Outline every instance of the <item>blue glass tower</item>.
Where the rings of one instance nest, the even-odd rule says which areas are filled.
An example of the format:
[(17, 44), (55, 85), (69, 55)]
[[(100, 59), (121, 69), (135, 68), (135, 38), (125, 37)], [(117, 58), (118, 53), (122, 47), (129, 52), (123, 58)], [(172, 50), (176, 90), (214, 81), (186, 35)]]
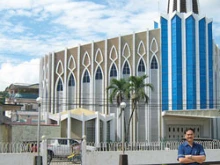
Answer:
[(214, 109), (214, 87), (213, 80), (214, 76), (213, 61), (213, 49), (212, 26), (212, 20), (200, 15), (198, 0), (168, 0), (167, 14), (163, 14), (158, 21), (155, 21), (155, 28), (161, 28), (161, 49), (162, 69), (161, 73), (162, 77), (161, 89), (162, 95), (162, 111), (173, 110), (185, 110), (208, 109)]

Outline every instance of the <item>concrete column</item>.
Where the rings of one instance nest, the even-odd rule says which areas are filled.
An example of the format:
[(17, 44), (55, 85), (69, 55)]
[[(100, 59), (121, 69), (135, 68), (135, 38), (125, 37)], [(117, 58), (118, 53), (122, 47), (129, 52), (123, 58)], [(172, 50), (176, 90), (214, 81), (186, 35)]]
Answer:
[(122, 116), (119, 117), (120, 112), (121, 114), (121, 109), (119, 108), (117, 108), (116, 118), (117, 124), (116, 122), (117, 131), (116, 129), (117, 133), (117, 141), (120, 141), (122, 137), (122, 130), (121, 126), (122, 122)]
[(41, 152), (40, 154), (43, 158), (42, 157), (43, 161), (43, 165), (44, 163), (46, 165), (47, 163), (47, 139), (43, 139), (46, 138), (42, 136), (42, 140), (43, 140), (40, 146), (41, 147), (40, 152)]
[(90, 56), (91, 60), (91, 70), (90, 75), (91, 73), (90, 85), (90, 89), (91, 87), (90, 92), (91, 92), (90, 97), (93, 99), (89, 100), (90, 105), (89, 108), (91, 108), (94, 112), (96, 108), (94, 107), (96, 107), (95, 104), (95, 94), (94, 90), (95, 92), (94, 85), (94, 80), (95, 82), (94, 75), (94, 40), (91, 44), (91, 52)]
[[(104, 88), (106, 89), (108, 86), (108, 64), (107, 66), (108, 62), (107, 64), (108, 58), (107, 59), (108, 55), (108, 51), (107, 47), (108, 43), (107, 45), (108, 42), (106, 38), (105, 43), (105, 50), (104, 55), (105, 59), (104, 57), (104, 62), (105, 66), (104, 67), (104, 84), (105, 82)], [(104, 103), (105, 107), (104, 105), (104, 110), (103, 114), (108, 114), (108, 109), (110, 109), (108, 106), (108, 98), (107, 100), (108, 96), (108, 91), (106, 90), (104, 90)], [(109, 111), (110, 113), (110, 110)]]
[(53, 72), (51, 74), (51, 85), (50, 83), (51, 89), (51, 94), (49, 99), (51, 99), (51, 112), (52, 114), (56, 113), (56, 110), (57, 108), (55, 104), (56, 103), (55, 99), (56, 100), (55, 94), (55, 90), (54, 88), (55, 84), (54, 79), (55, 75), (53, 74), (55, 74), (55, 70), (54, 67), (55, 69), (54, 63), (55, 59), (54, 58), (55, 54), (54, 51), (51, 55), (52, 66), (51, 69)]
[(81, 165), (87, 165), (88, 163), (86, 161), (86, 137), (84, 134), (82, 137), (83, 140), (81, 144), (82, 157), (81, 161), (82, 159)]
[(68, 85), (66, 84), (68, 84), (67, 79), (67, 49), (66, 47), (64, 54), (64, 69), (63, 67), (64, 71), (64, 78), (63, 83), (64, 81), (63, 88), (63, 104), (62, 108), (64, 111), (68, 109), (68, 105), (66, 104), (68, 104), (67, 97), (67, 89)]
[[(146, 104), (145, 107), (145, 126), (146, 124), (145, 133), (145, 137), (146, 141), (150, 142), (149, 141), (150, 135), (150, 117), (149, 108), (149, 104)], [(150, 67), (149, 68), (150, 63), (149, 60), (150, 56), (150, 52), (149, 54), (150, 48), (150, 42), (149, 33), (149, 29), (147, 29), (146, 34), (146, 38), (147, 42), (146, 47), (147, 47), (146, 51), (147, 49), (146, 53), (147, 55), (146, 60), (147, 66), (146, 71), (147, 69), (147, 75), (150, 75), (150, 71), (149, 73)], [(147, 83), (150, 83), (148, 78)], [(147, 94), (148, 94), (149, 97), (149, 90)]]
[(114, 116), (110, 124), (110, 139), (111, 141), (115, 141), (115, 123), (116, 125), (115, 120), (115, 114), (112, 115)]
[(100, 123), (99, 114), (100, 113), (96, 112), (96, 117), (97, 115), (95, 122), (95, 142), (96, 146), (100, 144)]
[(105, 143), (107, 140), (107, 125), (106, 114), (105, 117), (105, 121), (103, 123), (103, 137), (104, 135), (103, 140)]
[(82, 117), (82, 136), (86, 135), (85, 134), (85, 117), (83, 112)]
[[(80, 45), (78, 45), (77, 58), (78, 56), (77, 65), (77, 71), (78, 69), (77, 73), (76, 88), (77, 97), (76, 95), (76, 103), (77, 107), (81, 107), (81, 80), (80, 82), (81, 78), (80, 72), (81, 74), (80, 66), (81, 62), (80, 58), (81, 60), (80, 56), (80, 52), (81, 48), (80, 50)], [(84, 135), (83, 133), (82, 137)]]
[(67, 124), (67, 136), (70, 140), (71, 136), (71, 115), (70, 111), (68, 111), (68, 115)]
[(61, 123), (61, 114), (59, 113), (57, 124), (60, 125)]
[(165, 126), (164, 117), (162, 115), (161, 120), (161, 135), (162, 139), (160, 140), (164, 139), (166, 135), (165, 134)]

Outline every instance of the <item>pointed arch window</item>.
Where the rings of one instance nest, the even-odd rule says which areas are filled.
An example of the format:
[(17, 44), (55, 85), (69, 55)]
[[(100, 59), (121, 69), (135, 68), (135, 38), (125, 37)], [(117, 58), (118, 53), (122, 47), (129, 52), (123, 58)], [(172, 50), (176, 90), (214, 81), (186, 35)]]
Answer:
[(98, 80), (102, 80), (102, 73), (100, 68), (99, 66), (96, 72), (95, 79)]
[(89, 83), (90, 81), (90, 79), (88, 71), (86, 70), (83, 77), (83, 83)]
[(123, 72), (123, 74), (130, 74), (130, 70), (127, 60), (124, 65)]
[(63, 85), (61, 80), (60, 77), (58, 83), (57, 87), (57, 91), (63, 91)]
[(110, 71), (110, 77), (117, 77), (117, 72), (115, 64), (113, 64)]
[(143, 60), (141, 59), (138, 66), (138, 72), (145, 72), (145, 68)]
[(158, 65), (157, 61), (155, 57), (153, 57), (151, 64), (151, 69), (158, 69)]
[(72, 73), (69, 79), (68, 86), (75, 86), (75, 81), (73, 76)]

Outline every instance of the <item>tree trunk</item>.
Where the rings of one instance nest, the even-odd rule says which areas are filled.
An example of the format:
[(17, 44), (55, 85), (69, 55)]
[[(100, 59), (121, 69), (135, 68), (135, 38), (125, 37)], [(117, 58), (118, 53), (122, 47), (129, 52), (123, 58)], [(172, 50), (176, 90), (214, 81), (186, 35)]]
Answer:
[(129, 118), (127, 131), (126, 140), (131, 140), (129, 138), (130, 128), (131, 120), (133, 116), (134, 112), (136, 108), (136, 101), (134, 100), (132, 100), (132, 112)]

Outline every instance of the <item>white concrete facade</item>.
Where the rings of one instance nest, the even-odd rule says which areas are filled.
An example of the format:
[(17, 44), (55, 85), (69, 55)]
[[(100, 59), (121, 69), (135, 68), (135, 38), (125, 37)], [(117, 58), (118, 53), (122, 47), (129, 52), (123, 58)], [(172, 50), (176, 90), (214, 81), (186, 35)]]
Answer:
[[(213, 115), (219, 109), (220, 87), (220, 58), (219, 49), (212, 39), (212, 31), (211, 27), (212, 19), (209, 19), (199, 14), (200, 10), (198, 1), (195, 1), (192, 5), (190, 0), (186, 0), (186, 6), (178, 0), (177, 6), (175, 10), (170, 7), (167, 14), (161, 14), (157, 21), (158, 27), (153, 30), (148, 30), (117, 37), (74, 47), (51, 53), (42, 57), (40, 65), (40, 94), (43, 99), (42, 111), (46, 122), (60, 124), (64, 123), (61, 114), (58, 120), (53, 117), (76, 108), (83, 108), (98, 113), (92, 121), (87, 120), (85, 116), (81, 119), (83, 127), (78, 128), (84, 130), (76, 136), (80, 137), (85, 133), (87, 129), (85, 121), (91, 124), (91, 129), (95, 131), (95, 135), (94, 142), (105, 140), (116, 141), (120, 141), (122, 132), (119, 114), (120, 110), (115, 103), (111, 104), (108, 99), (109, 95), (106, 89), (110, 84), (111, 79), (115, 78), (118, 79), (146, 74), (150, 77), (145, 81), (154, 85), (154, 91), (145, 90), (150, 99), (148, 106), (140, 102), (137, 112), (138, 125), (130, 128), (130, 137), (135, 141), (158, 141), (161, 139), (178, 140), (181, 138), (184, 131), (176, 131), (188, 127), (196, 128), (198, 137), (209, 138), (220, 138), (215, 132), (220, 129), (215, 125), (219, 122), (218, 116), (211, 116), (207, 117), (202, 111), (208, 112), (213, 109)], [(205, 71), (202, 73), (200, 65), (200, 51), (201, 46), (200, 41), (199, 21), (204, 18), (205, 20), (205, 56)], [(195, 23), (188, 30), (192, 30), (195, 36), (189, 36), (195, 40), (194, 52), (187, 53), (187, 43), (188, 38), (186, 26), (192, 24), (187, 24), (187, 18), (191, 17)], [(73, 137), (73, 126), (71, 122), (75, 117), (70, 115), (67, 119), (66, 124), (67, 128), (62, 127), (63, 136)], [(125, 115), (125, 119), (127, 123), (131, 112), (131, 105), (129, 100), (124, 100), (127, 104)], [(192, 111), (191, 115), (198, 111), (197, 116), (185, 116), (184, 113), (175, 114), (175, 111)], [(176, 28), (179, 24), (172, 20), (176, 16), (181, 22), (180, 29)], [(186, 59), (192, 55), (195, 57), (194, 63), (189, 66), (190, 58)], [(205, 87), (205, 100), (201, 101), (203, 90)], [(201, 83), (202, 78), (201, 74), (205, 74), (205, 83)], [(187, 67), (193, 67), (192, 74), (187, 71)], [(162, 25), (162, 19), (167, 20), (167, 26)], [(172, 114), (172, 118), (167, 114), (163, 115), (164, 110)], [(173, 28), (177, 34), (182, 37), (173, 36)], [(164, 85), (164, 79), (167, 79), (167, 89)], [(173, 6), (174, 1), (170, 0), (169, 5)], [(164, 38), (164, 32), (168, 32), (166, 38)], [(181, 53), (178, 54), (178, 50), (173, 49), (181, 49)], [(166, 103), (168, 108), (162, 108)], [(181, 46), (178, 42), (181, 37)], [(165, 97), (168, 102), (163, 102)], [(164, 75), (164, 69), (168, 70)], [(179, 65), (182, 69), (178, 70)], [(166, 59), (167, 63), (163, 64)], [(167, 44), (163, 45), (167, 40)], [(167, 46), (167, 50), (163, 49)]]

